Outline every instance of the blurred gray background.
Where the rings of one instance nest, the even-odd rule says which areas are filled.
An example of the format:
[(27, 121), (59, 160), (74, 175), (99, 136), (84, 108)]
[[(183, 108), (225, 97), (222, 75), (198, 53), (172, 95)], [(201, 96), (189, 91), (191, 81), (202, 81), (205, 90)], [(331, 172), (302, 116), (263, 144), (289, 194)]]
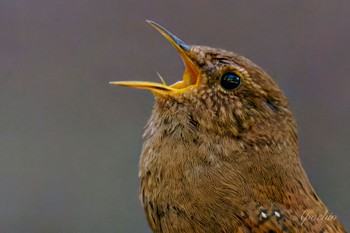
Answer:
[(183, 65), (174, 48), (157, 32), (146, 23), (144, 19), (152, 19), (165, 26), (189, 44), (199, 44), (224, 48), (247, 56), (268, 71), (278, 82), (289, 98), (298, 123), (302, 161), (317, 192), (335, 215), (350, 229), (350, 171), (349, 167), (350, 135), (349, 79), (350, 55), (349, 43), (350, 39), (350, 1), (313, 0), (309, 1), (234, 1), (230, 0), (216, 1), (171, 1), (151, 0), (147, 1), (77, 0), (73, 1), (27, 0), (0, 0), (0, 232), (12, 233), (27, 232), (77, 233), (150, 232), (138, 199), (138, 159), (142, 144), (142, 132), (153, 105), (153, 96), (146, 91), (110, 86), (108, 81), (125, 80), (139, 80), (158, 81), (156, 70), (170, 83), (182, 79)]

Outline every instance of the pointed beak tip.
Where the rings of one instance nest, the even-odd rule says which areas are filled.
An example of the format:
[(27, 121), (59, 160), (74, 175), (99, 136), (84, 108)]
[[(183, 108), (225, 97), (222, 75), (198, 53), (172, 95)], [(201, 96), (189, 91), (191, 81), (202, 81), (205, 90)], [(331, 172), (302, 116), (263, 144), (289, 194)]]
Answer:
[(152, 20), (148, 20), (147, 18), (146, 22), (152, 26), (154, 27), (163, 28), (161, 25)]
[(150, 24), (155, 24), (155, 22), (151, 20), (146, 19), (146, 22)]
[(184, 51), (188, 51), (190, 50), (192, 46), (188, 45), (172, 33), (164, 27), (161, 25), (151, 20), (146, 20), (147, 24), (148, 23), (161, 33), (164, 36), (176, 47), (179, 48)]

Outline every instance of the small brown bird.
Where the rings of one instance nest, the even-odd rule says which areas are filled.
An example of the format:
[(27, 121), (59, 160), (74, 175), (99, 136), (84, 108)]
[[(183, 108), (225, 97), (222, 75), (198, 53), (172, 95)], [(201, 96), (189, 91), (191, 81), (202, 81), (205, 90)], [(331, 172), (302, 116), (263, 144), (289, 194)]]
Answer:
[(309, 181), (299, 159), (297, 133), (295, 121), (286, 98), (278, 86), (265, 71), (245, 57), (224, 50), (201, 46), (188, 45), (155, 22), (147, 21), (164, 35), (177, 50), (181, 56), (186, 67), (182, 80), (171, 85), (147, 82), (110, 82), (113, 84), (149, 90), (155, 95), (155, 105), (144, 134), (144, 143), (140, 161), (141, 198), (149, 224), (153, 231), (158, 233), (177, 232), (198, 232), (203, 233), (226, 232), (234, 233), (277, 232), (345, 232), (336, 215), (332, 214), (316, 194)]

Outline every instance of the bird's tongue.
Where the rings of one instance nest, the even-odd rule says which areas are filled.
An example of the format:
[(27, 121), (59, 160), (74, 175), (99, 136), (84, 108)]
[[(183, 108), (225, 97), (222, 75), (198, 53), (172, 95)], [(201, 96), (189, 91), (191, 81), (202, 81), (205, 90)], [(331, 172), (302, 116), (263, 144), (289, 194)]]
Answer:
[(187, 66), (183, 76), (183, 80), (177, 82), (169, 86), (164, 83), (166, 82), (160, 83), (151, 82), (137, 81), (122, 81), (110, 82), (110, 84), (122, 86), (133, 87), (133, 88), (144, 89), (152, 91), (154, 93), (164, 94), (177, 93), (182, 93), (189, 89), (190, 88), (195, 87), (198, 83), (198, 79), (199, 72), (194, 69), (188, 66)]

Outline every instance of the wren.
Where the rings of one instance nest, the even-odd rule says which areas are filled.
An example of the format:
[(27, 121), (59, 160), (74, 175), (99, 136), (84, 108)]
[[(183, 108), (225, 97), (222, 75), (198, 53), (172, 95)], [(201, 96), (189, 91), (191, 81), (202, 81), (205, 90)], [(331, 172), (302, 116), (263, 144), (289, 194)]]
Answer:
[(166, 37), (179, 53), (186, 67), (182, 81), (171, 84), (134, 81), (110, 82), (113, 84), (149, 90), (155, 95), (155, 104), (144, 134), (144, 143), (140, 160), (140, 168), (141, 198), (148, 222), (153, 232), (162, 233), (192, 232), (205, 233), (227, 232), (231, 233), (292, 232), (347, 232), (335, 216), (331, 213), (317, 195), (310, 183), (300, 161), (296, 123), (286, 98), (274, 80), (261, 68), (248, 59), (235, 53), (220, 49), (203, 46), (188, 45), (157, 23), (147, 21)]

